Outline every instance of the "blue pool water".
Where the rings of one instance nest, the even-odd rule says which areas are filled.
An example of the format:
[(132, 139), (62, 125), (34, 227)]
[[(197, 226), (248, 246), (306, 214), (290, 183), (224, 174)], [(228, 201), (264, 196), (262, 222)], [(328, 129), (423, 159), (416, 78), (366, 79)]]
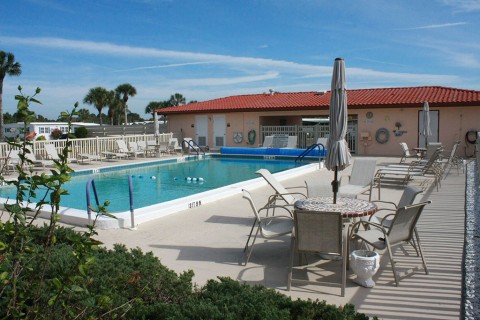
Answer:
[[(61, 198), (61, 206), (83, 210), (86, 210), (86, 185), (89, 178), (93, 177), (101, 205), (106, 200), (111, 201), (107, 211), (115, 213), (129, 211), (129, 200), (128, 175), (132, 175), (134, 207), (139, 208), (148, 206), (219, 188), (224, 186), (260, 177), (254, 173), (260, 168), (264, 168), (274, 173), (300, 166), (292, 160), (268, 160), (263, 159), (206, 157), (202, 160), (191, 160), (183, 162), (157, 163), (153, 165), (128, 168), (92, 174), (77, 174), (65, 185), (65, 189), (71, 194)], [(5, 198), (14, 196), (12, 188), (1, 188), (0, 197)], [(92, 203), (94, 198), (92, 193)]]

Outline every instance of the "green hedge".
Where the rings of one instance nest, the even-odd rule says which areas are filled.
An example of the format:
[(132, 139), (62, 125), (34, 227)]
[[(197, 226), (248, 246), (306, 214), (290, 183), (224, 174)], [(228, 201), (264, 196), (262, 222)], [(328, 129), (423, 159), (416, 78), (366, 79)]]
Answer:
[[(21, 317), (44, 319), (115, 319), (119, 318), (134, 319), (307, 319), (369, 319), (364, 314), (356, 313), (352, 304), (341, 307), (327, 305), (324, 301), (294, 300), (273, 290), (260, 286), (252, 286), (227, 278), (209, 281), (205, 286), (198, 288), (192, 284), (193, 272), (189, 271), (178, 274), (162, 265), (157, 257), (151, 253), (144, 253), (139, 249), (128, 250), (124, 245), (115, 245), (111, 251), (101, 247), (90, 250), (89, 265), (84, 269), (78, 270), (76, 260), (76, 253), (80, 252), (78, 245), (86, 242), (76, 241), (83, 235), (68, 228), (56, 228), (56, 244), (46, 253), (42, 245), (47, 235), (47, 228), (30, 228), (31, 238), (30, 249), (24, 258), (25, 268), (32, 270), (17, 283), (29, 291), (36, 292), (34, 301), (27, 300), (24, 310), (31, 310), (33, 305), (35, 312), (26, 313)], [(2, 285), (0, 301), (0, 318), (4, 319), (11, 285)], [(52, 304), (54, 293), (59, 291), (59, 283), (66, 284), (67, 288), (63, 290), (61, 301)], [(11, 264), (7, 253), (0, 261), (3, 271)], [(9, 242), (8, 235), (0, 234), (0, 241)], [(36, 272), (40, 265), (44, 267), (41, 272)]]

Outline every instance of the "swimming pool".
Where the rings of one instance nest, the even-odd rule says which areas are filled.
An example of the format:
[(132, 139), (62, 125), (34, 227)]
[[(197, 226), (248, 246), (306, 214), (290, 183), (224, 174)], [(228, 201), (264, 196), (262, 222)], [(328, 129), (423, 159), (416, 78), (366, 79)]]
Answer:
[[(247, 184), (258, 183), (258, 176), (254, 173), (261, 168), (265, 168), (272, 172), (286, 174), (293, 169), (293, 172), (308, 170), (312, 165), (296, 164), (293, 160), (270, 157), (235, 157), (211, 155), (200, 159), (196, 156), (125, 166), (108, 167), (82, 172), (74, 172), (72, 179), (65, 186), (71, 195), (62, 197), (61, 204), (62, 208), (61, 213), (63, 222), (78, 224), (86, 224), (86, 185), (88, 180), (93, 177), (99, 198), (101, 204), (108, 199), (111, 204), (107, 209), (118, 217), (118, 221), (99, 221), (96, 225), (102, 228), (127, 226), (130, 222), (128, 176), (132, 177), (135, 220), (136, 224), (161, 216), (182, 210), (198, 206), (241, 191)], [(0, 197), (7, 198), (13, 190), (3, 187), (0, 191)], [(78, 223), (78, 219), (85, 220)]]

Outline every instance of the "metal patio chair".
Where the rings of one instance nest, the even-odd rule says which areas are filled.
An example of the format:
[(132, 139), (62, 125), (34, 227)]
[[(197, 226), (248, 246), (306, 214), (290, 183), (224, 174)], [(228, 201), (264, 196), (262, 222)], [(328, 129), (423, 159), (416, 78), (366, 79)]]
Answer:
[[(271, 207), (263, 207), (258, 210), (253, 201), (250, 192), (244, 189), (243, 192), (243, 198), (249, 202), (255, 217), (255, 220), (250, 231), (244, 250), (246, 253), (245, 265), (247, 265), (250, 259), (258, 234), (260, 233), (264, 238), (269, 239), (275, 238), (290, 234), (293, 228), (293, 219), (290, 215), (286, 216), (277, 215), (268, 217), (268, 209)], [(256, 227), (256, 231), (249, 249), (249, 243), (255, 227)], [(262, 217), (261, 214), (265, 210), (267, 210), (266, 216)], [(286, 209), (282, 206), (274, 206), (280, 209)]]
[(425, 206), (432, 202), (429, 201), (403, 207), (397, 209), (389, 229), (376, 223), (368, 221), (359, 221), (352, 226), (349, 237), (350, 241), (360, 241), (370, 246), (375, 250), (387, 250), (392, 268), (396, 286), (400, 284), (391, 247), (397, 245), (408, 243), (415, 241), (416, 245), (417, 253), (421, 258), (425, 273), (428, 274), (427, 266), (424, 258), (419, 236), (416, 227), (419, 218)]
[[(292, 282), (298, 283), (323, 285), (327, 284), (341, 287), (341, 297), (345, 295), (347, 261), (348, 255), (346, 245), (346, 241), (343, 241), (344, 237), (344, 233), (342, 213), (338, 212), (322, 212), (294, 210), (294, 222), (295, 226), (291, 241), (291, 247), (290, 268), (287, 283), (287, 290), (291, 289)], [(300, 254), (326, 254), (332, 257), (340, 257), (341, 267), (341, 280), (339, 284), (331, 281), (316, 281), (308, 279), (302, 279), (294, 278), (293, 273), (294, 269), (300, 269), (318, 279), (319, 275), (315, 270), (321, 267), (308, 265), (304, 266), (294, 267), (295, 255), (298, 253), (300, 257), (300, 264), (302, 263)], [(324, 262), (327, 263), (337, 263), (338, 261)]]
[(369, 159), (357, 158), (354, 162), (350, 176), (348, 176), (348, 183), (344, 184), (342, 180), (344, 180), (344, 176), (342, 176), (340, 186), (338, 192), (338, 197), (345, 197), (356, 198), (358, 195), (369, 191), (369, 200), (371, 199), (375, 173), (376, 165), (376, 159)]

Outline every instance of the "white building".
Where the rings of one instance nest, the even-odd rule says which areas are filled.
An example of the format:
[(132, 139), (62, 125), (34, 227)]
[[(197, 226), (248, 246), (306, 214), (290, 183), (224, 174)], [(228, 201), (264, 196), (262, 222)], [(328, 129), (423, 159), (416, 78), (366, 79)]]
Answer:
[[(24, 132), (24, 123), (20, 122), (17, 123), (10, 123), (4, 125), (5, 135), (6, 138), (13, 138), (18, 137), (19, 139), (23, 139), (25, 135), (31, 134), (33, 138), (38, 139), (38, 137), (43, 136), (48, 140), (51, 140), (51, 133), (56, 129), (61, 130), (63, 134), (68, 134), (68, 122), (31, 122)], [(76, 122), (72, 122), (72, 133), (74, 132), (75, 128), (87, 126), (98, 126), (99, 124), (92, 123)]]

